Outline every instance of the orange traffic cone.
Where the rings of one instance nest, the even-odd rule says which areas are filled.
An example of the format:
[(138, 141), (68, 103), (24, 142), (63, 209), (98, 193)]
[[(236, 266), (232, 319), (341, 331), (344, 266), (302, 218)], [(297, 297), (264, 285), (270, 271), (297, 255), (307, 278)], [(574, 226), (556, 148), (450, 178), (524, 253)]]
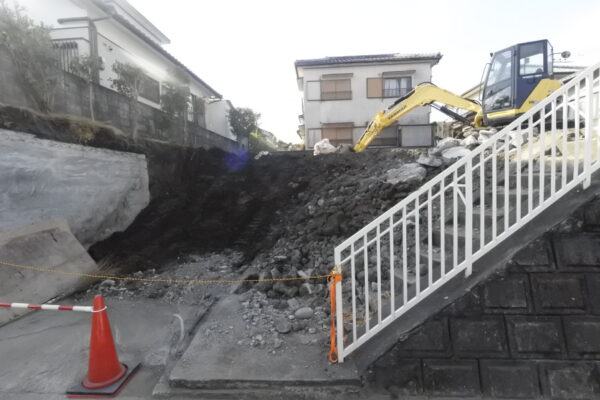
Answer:
[(76, 385), (67, 392), (70, 398), (84, 397), (86, 398), (114, 396), (122, 387), (138, 367), (139, 363), (133, 368), (129, 368), (125, 365), (119, 362), (103, 297), (97, 294), (94, 299), (91, 334), (88, 373), (82, 383)]

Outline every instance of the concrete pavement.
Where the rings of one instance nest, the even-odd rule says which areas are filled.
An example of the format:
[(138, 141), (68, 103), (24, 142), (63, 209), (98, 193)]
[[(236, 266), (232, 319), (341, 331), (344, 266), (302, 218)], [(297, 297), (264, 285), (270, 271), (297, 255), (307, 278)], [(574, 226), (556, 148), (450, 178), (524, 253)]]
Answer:
[[(88, 358), (91, 314), (72, 312), (36, 311), (0, 328), (0, 398), (10, 400), (65, 399), (65, 390), (86, 375)], [(110, 321), (121, 362), (125, 363), (135, 358), (142, 360), (142, 367), (133, 377), (119, 398), (124, 399), (145, 399), (150, 397), (154, 386), (172, 358), (186, 343), (180, 343), (182, 324), (176, 314), (182, 316), (185, 338), (207, 309), (200, 307), (178, 306), (145, 300), (137, 302), (120, 302), (106, 299)], [(92, 304), (87, 298), (81, 305)], [(62, 304), (75, 304), (67, 299)]]

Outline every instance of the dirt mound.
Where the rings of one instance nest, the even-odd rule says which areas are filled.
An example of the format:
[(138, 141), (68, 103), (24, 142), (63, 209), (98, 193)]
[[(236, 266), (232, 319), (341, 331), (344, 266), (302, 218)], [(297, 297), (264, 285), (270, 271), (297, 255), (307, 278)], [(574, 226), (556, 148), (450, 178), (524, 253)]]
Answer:
[[(418, 157), (418, 151), (378, 150), (357, 154), (340, 154), (315, 157), (308, 153), (277, 153), (255, 160), (244, 161), (245, 156), (195, 150), (184, 155), (175, 163), (178, 167), (171, 170), (172, 180), (165, 179), (155, 187), (151, 204), (138, 217), (129, 229), (93, 247), (90, 252), (97, 259), (108, 257), (132, 271), (156, 268), (190, 255), (232, 249), (245, 254), (235, 266), (250, 265), (263, 277), (276, 275), (272, 268), (278, 268), (283, 275), (297, 276), (298, 271), (325, 273), (333, 266), (332, 249), (334, 245), (414, 190), (419, 182), (390, 184), (386, 182), (386, 172)], [(155, 155), (150, 160), (167, 167), (169, 161)], [(279, 291), (293, 297), (295, 289), (284, 290), (279, 284)]]

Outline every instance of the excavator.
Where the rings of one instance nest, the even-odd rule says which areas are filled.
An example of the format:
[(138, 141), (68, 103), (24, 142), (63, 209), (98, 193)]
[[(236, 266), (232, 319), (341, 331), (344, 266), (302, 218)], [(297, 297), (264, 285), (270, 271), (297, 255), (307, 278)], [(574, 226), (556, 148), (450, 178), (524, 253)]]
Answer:
[[(491, 54), (492, 58), (483, 85), (482, 103), (462, 97), (428, 82), (417, 85), (412, 91), (397, 100), (386, 109), (378, 112), (354, 147), (354, 151), (359, 152), (365, 150), (380, 132), (417, 107), (428, 105), (463, 123), (470, 125), (477, 129), (488, 127), (500, 127), (508, 124), (559, 88), (563, 83), (553, 79), (553, 50), (548, 39), (517, 44)], [(469, 111), (475, 115), (471, 120), (449, 109), (448, 106)], [(562, 57), (568, 57), (568, 52), (563, 52)]]

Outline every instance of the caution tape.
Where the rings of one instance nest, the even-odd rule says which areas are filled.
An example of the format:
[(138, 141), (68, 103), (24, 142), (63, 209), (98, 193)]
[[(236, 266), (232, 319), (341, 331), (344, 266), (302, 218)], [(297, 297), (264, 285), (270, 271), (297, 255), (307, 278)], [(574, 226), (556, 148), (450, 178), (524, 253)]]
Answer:
[(270, 278), (266, 279), (243, 279), (221, 280), (217, 279), (213, 280), (205, 279), (159, 279), (131, 277), (122, 277), (110, 275), (84, 273), (58, 270), (56, 269), (22, 265), (0, 261), (0, 265), (39, 272), (95, 279), (108, 279), (124, 281), (131, 281), (155, 283), (188, 284), (216, 284), (239, 283), (257, 283), (266, 282), (289, 281), (308, 280), (327, 279), (333, 276), (333, 274), (299, 277)]

